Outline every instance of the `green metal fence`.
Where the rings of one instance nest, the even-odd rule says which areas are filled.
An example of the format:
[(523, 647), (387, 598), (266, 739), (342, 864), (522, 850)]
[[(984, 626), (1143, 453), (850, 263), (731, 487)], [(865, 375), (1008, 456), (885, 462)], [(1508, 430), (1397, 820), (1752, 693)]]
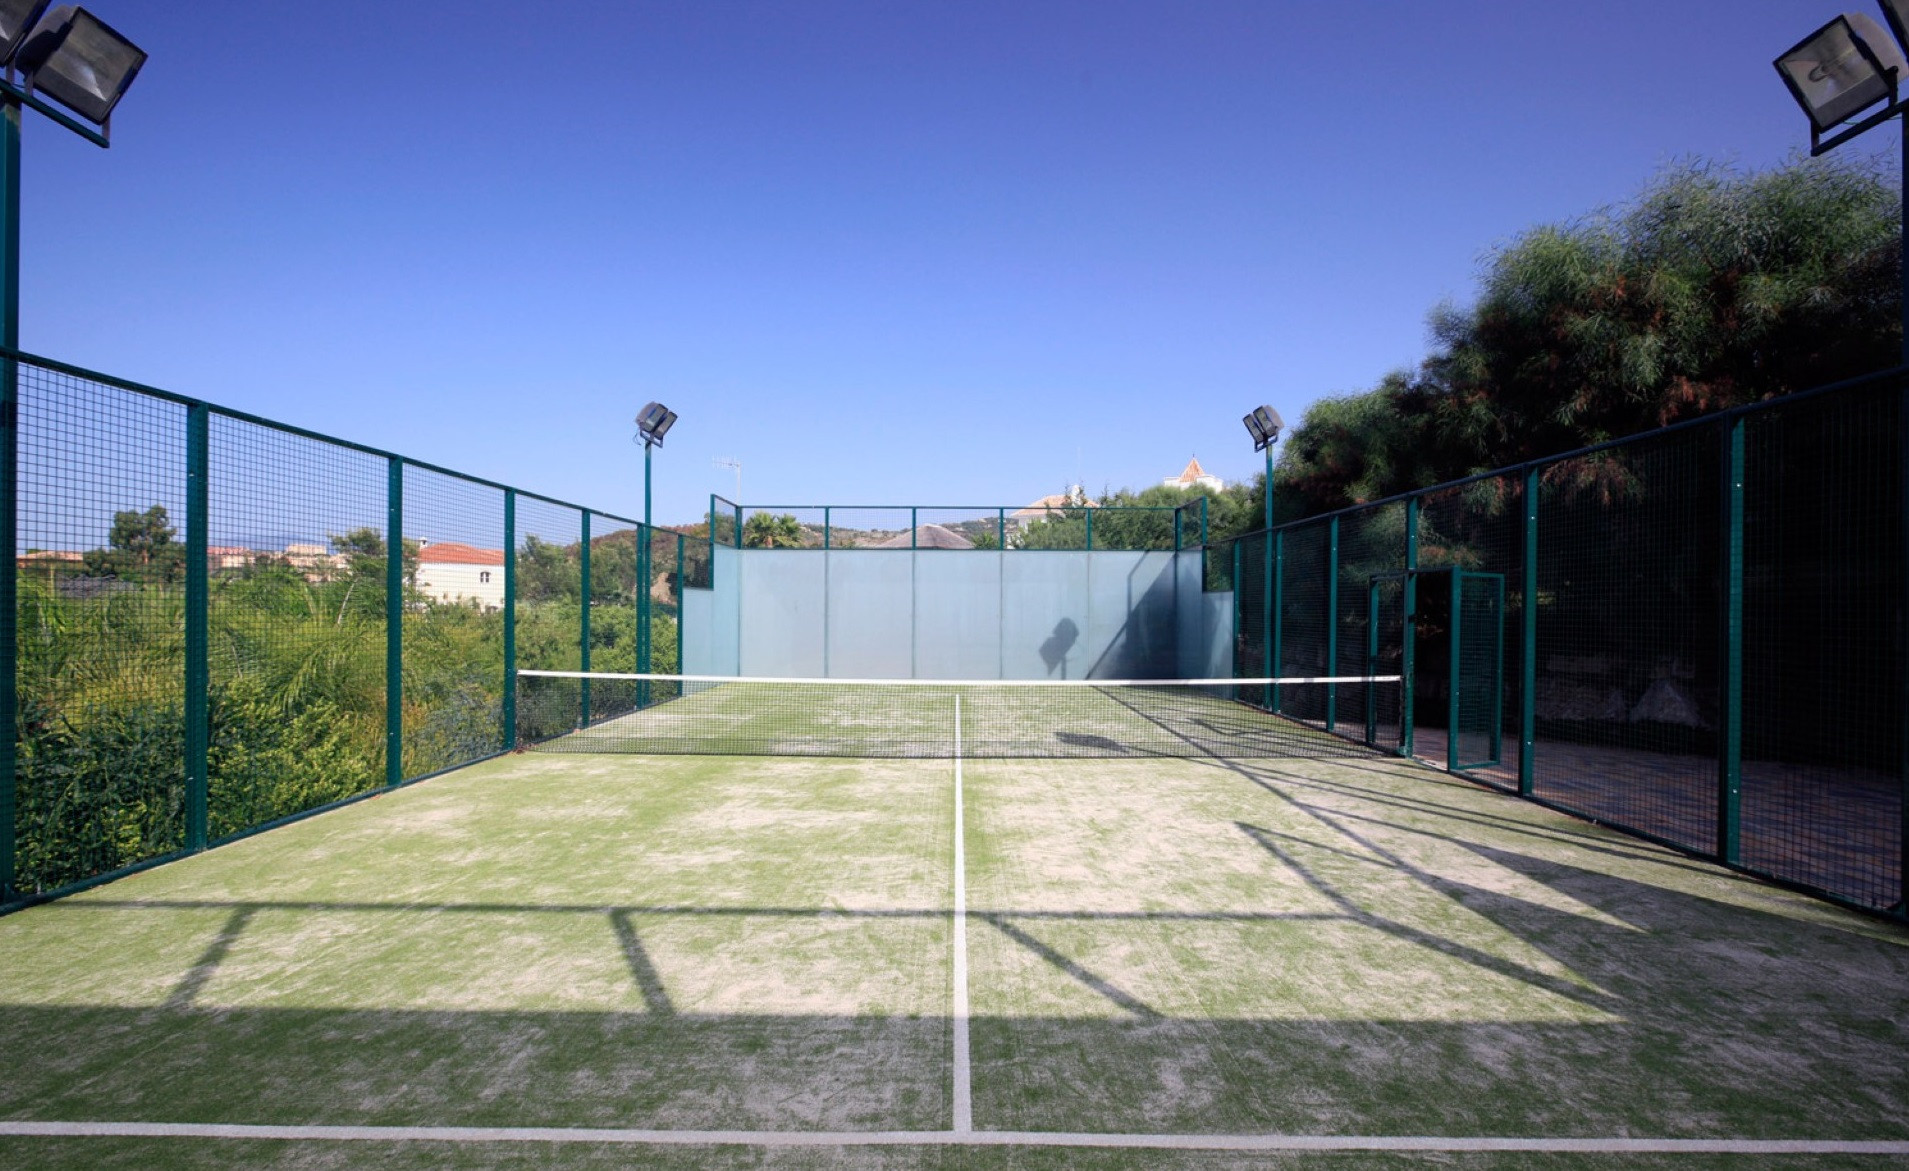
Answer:
[(1200, 495), (1174, 507), (1109, 505), (1085, 502), (1023, 506), (798, 505), (740, 505), (712, 494), (708, 518), (716, 541), (736, 548), (761, 547), (836, 550), (848, 549), (947, 550), (1177, 551), (1203, 546), (1208, 536), (1208, 499)]
[[(681, 592), (713, 585), (709, 540), (651, 529), (653, 582), (638, 589), (640, 523), (36, 357), (16, 354), (19, 392), (14, 408), (16, 556), (5, 571), (15, 599), (12, 635), (0, 635), (0, 676), (12, 685), (17, 726), (0, 759), (0, 903), (16, 903), (162, 860), (513, 748), (517, 735), (554, 735), (666, 697), (572, 691), (518, 723), (515, 668), (672, 671), (681, 660)], [(652, 625), (650, 662), (636, 652), (640, 623)]]
[[(1860, 907), (1904, 913), (1905, 788), (1909, 786), (1909, 597), (1905, 373), (1898, 370), (1286, 526), (1208, 549), (1208, 588), (1238, 588), (1237, 676), (1276, 662), (1280, 675), (1405, 673), (1402, 711), (1378, 714), (1378, 744), (1588, 818)], [(1379, 700), (1345, 684), (1320, 697), (1243, 696), (1302, 721), (1360, 739)]]

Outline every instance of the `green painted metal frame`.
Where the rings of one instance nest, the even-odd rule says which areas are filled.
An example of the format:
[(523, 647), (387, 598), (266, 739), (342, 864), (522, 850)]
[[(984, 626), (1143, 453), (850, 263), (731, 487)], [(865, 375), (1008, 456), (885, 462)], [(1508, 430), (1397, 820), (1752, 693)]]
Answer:
[(1518, 772), (1518, 792), (1529, 799), (1535, 793), (1535, 749), (1537, 654), (1537, 635), (1541, 607), (1538, 589), (1538, 525), (1541, 485), (1539, 469), (1534, 466), (1525, 472), (1522, 557), (1520, 736), (1520, 756)]
[[(1414, 679), (1416, 666), (1418, 543), (1420, 497), (1412, 496), (1405, 501), (1406, 523), (1404, 560), (1406, 569), (1404, 608), (1405, 635), (1402, 673), (1407, 680)], [(1415, 703), (1408, 685), (1401, 711), (1401, 736), (1400, 755), (1413, 757), (1415, 746)]]
[(386, 786), (396, 787), (403, 782), (403, 625), (404, 601), (403, 558), (403, 497), (405, 460), (391, 455), (388, 459), (387, 484), (386, 614)]
[[(1494, 767), (1501, 764), (1504, 681), (1504, 644), (1505, 584), (1503, 575), (1455, 569), (1428, 572), (1449, 572), (1451, 581), (1451, 623), (1448, 673), (1447, 770), (1456, 774)], [(1461, 734), (1461, 694), (1464, 681), (1462, 669), (1465, 632), (1462, 617), (1467, 581), (1491, 583), (1495, 588), (1499, 621), (1494, 636), (1494, 701), (1490, 736), (1491, 752), (1488, 759), (1467, 762), (1459, 754)]]
[[(593, 603), (592, 566), (592, 540), (591, 509), (581, 511), (580, 526), (580, 596), (579, 653), (580, 671), (591, 672), (592, 653), (591, 608)], [(592, 682), (587, 678), (581, 681), (579, 691), (578, 727), (588, 727), (592, 721)]]
[[(1329, 523), (1329, 552), (1326, 565), (1327, 580), (1326, 623), (1326, 669), (1332, 675), (1338, 674), (1339, 604), (1340, 517), (1334, 514)], [(1329, 732), (1335, 731), (1337, 722), (1337, 684), (1326, 684), (1325, 728)]]
[(1741, 857), (1740, 814), (1741, 796), (1745, 539), (1745, 421), (1740, 415), (1722, 426), (1721, 543), (1720, 580), (1722, 584), (1719, 680), (1719, 762), (1716, 841), (1719, 860), (1734, 865)]
[(209, 411), (202, 404), (187, 409), (187, 465), (185, 599), (185, 700), (184, 719), (185, 849), (197, 852), (206, 848), (209, 816), (209, 687), (208, 636), (209, 590), (207, 556), (209, 513)]
[[(1283, 586), (1284, 564), (1284, 532), (1276, 529), (1270, 532), (1270, 541), (1273, 547), (1271, 580), (1267, 591), (1270, 596), (1270, 617), (1268, 622), (1269, 656), (1268, 674), (1275, 678), (1283, 676), (1283, 638), (1281, 629), (1284, 607)], [(1281, 687), (1275, 683), (1270, 699), (1271, 710), (1276, 714), (1283, 712), (1283, 697)]]
[[(1229, 650), (1230, 656), (1233, 660), (1231, 673), (1236, 676), (1238, 672), (1238, 651), (1241, 627), (1240, 586), (1241, 544), (1236, 538), (1232, 545), (1232, 592), (1233, 596), (1232, 617), (1232, 637)], [(1238, 687), (1228, 687), (1230, 694), (1229, 698), (1238, 699)]]
[(514, 750), (517, 740), (517, 648), (516, 615), (517, 590), (516, 575), (516, 509), (517, 495), (515, 490), (507, 489), (504, 494), (503, 538), (504, 570), (503, 637), (504, 670), (501, 721), (501, 743), (504, 751)]
[(676, 561), (676, 615), (675, 619), (676, 643), (676, 673), (681, 674), (686, 673), (684, 663), (685, 641), (684, 601), (686, 584), (685, 560), (686, 536), (679, 532), (677, 536)]
[(7, 353), (0, 360), (0, 515), (0, 543), (6, 551), (0, 565), (0, 903), (14, 899), (16, 881), (18, 727), (17, 661), (19, 370), (17, 352), (19, 328), (21, 148), (21, 106), (15, 101), (0, 102), (0, 343)]

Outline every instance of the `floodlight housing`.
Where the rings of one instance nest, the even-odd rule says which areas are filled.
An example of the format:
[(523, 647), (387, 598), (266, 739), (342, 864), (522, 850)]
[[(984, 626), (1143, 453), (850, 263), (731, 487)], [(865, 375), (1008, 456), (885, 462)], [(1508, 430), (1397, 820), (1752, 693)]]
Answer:
[(0, 65), (10, 62), (28, 34), (35, 26), (50, 0), (0, 0)]
[(1283, 427), (1283, 421), (1277, 412), (1269, 406), (1262, 405), (1244, 417), (1243, 421), (1254, 441), (1256, 451), (1264, 450), (1276, 442)]
[[(1775, 67), (1819, 135), (1876, 103), (1896, 101), (1899, 85), (1909, 78), (1909, 68), (1900, 45), (1870, 16), (1851, 13), (1834, 18), (1774, 61)], [(1906, 14), (1885, 3), (1885, 15), (1896, 25)]]
[(63, 4), (47, 13), (19, 47), (12, 64), (22, 72), (28, 93), (39, 91), (90, 121), (105, 127), (113, 110), (147, 59), (147, 54), (85, 9)]
[(676, 414), (657, 402), (649, 402), (639, 413), (635, 420), (639, 428), (640, 434), (646, 445), (661, 446), (667, 432), (673, 425), (677, 418)]

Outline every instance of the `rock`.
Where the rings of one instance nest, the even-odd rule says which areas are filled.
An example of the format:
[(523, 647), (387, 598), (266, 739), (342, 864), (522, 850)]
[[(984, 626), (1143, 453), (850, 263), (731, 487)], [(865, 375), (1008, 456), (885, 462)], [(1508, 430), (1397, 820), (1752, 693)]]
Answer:
[(1695, 728), (1704, 728), (1708, 726), (1702, 718), (1695, 700), (1687, 693), (1683, 685), (1673, 679), (1661, 678), (1653, 681), (1637, 704), (1630, 709), (1628, 718), (1632, 723), (1653, 722)]

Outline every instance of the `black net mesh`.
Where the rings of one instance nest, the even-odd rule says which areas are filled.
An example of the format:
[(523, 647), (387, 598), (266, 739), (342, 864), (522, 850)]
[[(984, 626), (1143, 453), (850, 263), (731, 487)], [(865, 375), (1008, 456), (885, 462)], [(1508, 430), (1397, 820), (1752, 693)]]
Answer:
[[(1370, 583), (1376, 575), (1398, 573), (1406, 568), (1407, 542), (1407, 508), (1403, 502), (1392, 502), (1340, 517), (1339, 526), (1338, 592), (1335, 619), (1338, 644), (1336, 674), (1353, 677), (1367, 674), (1370, 626)], [(1360, 735), (1369, 714), (1382, 697), (1363, 684), (1344, 684), (1333, 688), (1330, 716), (1334, 729)], [(1384, 747), (1398, 748), (1396, 741)]]
[[(1279, 544), (1280, 576), (1279, 662), (1278, 676), (1321, 677), (1335, 673), (1336, 667), (1329, 652), (1328, 594), (1331, 574), (1330, 555), (1331, 521), (1313, 521), (1283, 530)], [(1279, 688), (1277, 709), (1288, 715), (1323, 728), (1326, 718), (1325, 690)]]
[(1716, 430), (1699, 427), (1556, 463), (1543, 471), (1539, 515), (1539, 589), (1535, 783), (1537, 794), (1575, 810), (1700, 851), (1714, 850), (1717, 812), (1718, 542), (1720, 523), (1719, 439)]
[(404, 468), (403, 505), (407, 591), (403, 633), (403, 764), (405, 777), (422, 776), (501, 751), (505, 741), (502, 720), (504, 637), (504, 493), (496, 488), (409, 465)]
[(1781, 405), (1745, 418), (1745, 568), (1741, 845), (1744, 864), (1788, 880), (1830, 889), (1869, 906), (1887, 907), (1902, 898), (1903, 705), (1904, 669), (1897, 640), (1904, 617), (1901, 390), (1885, 383), (1849, 394)]
[(254, 423), (215, 416), (210, 420), (208, 541), (210, 710), (208, 829), (214, 840), (378, 787), (386, 781), (386, 459)]
[(19, 368), (17, 673), (16, 886), (27, 893), (46, 890), (167, 854), (185, 845), (183, 584), (185, 566), (186, 410), (181, 406), (33, 366)]
[[(1235, 678), (1263, 678), (1271, 676), (1271, 620), (1270, 559), (1272, 544), (1267, 533), (1250, 533), (1238, 539), (1238, 578), (1235, 584), (1235, 603), (1238, 612), (1233, 651), (1234, 674)], [(1242, 686), (1237, 693), (1242, 701), (1270, 710), (1272, 706), (1271, 686)]]

